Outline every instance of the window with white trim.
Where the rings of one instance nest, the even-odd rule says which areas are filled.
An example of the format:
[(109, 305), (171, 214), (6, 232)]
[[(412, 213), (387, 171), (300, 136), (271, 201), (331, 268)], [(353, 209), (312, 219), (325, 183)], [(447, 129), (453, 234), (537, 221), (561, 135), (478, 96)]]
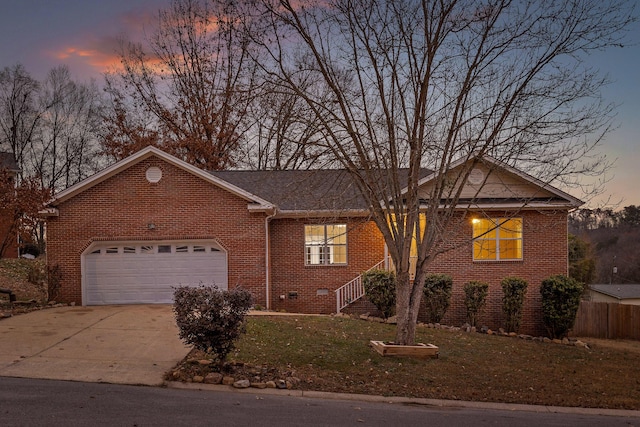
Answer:
[(305, 225), (305, 265), (338, 265), (347, 263), (347, 238), (346, 234), (347, 228), (346, 224), (333, 224), (329, 225)]
[(472, 219), (473, 231), (473, 259), (480, 261), (521, 260), (523, 257), (523, 247), (522, 218), (483, 218), (483, 219)]

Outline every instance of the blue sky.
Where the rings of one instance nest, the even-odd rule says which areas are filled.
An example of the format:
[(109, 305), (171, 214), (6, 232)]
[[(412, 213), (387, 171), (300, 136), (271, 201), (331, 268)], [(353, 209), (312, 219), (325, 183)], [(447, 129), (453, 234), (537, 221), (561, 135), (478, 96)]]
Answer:
[[(80, 80), (96, 79), (99, 84), (102, 80), (101, 72), (117, 64), (116, 50), (118, 37), (125, 36), (137, 39), (143, 36), (145, 26), (149, 26), (158, 9), (168, 4), (170, 0), (0, 0), (0, 68), (22, 63), (30, 74), (40, 80), (51, 68), (63, 64), (68, 65), (73, 76)], [(633, 23), (628, 37), (636, 43), (621, 49), (614, 49), (593, 55), (589, 60), (592, 65), (608, 75), (613, 82), (602, 91), (606, 100), (618, 104), (616, 122), (617, 128), (607, 136), (600, 149), (609, 159), (616, 160), (603, 194), (589, 202), (589, 207), (596, 207), (607, 202), (623, 206), (640, 204), (640, 23)]]

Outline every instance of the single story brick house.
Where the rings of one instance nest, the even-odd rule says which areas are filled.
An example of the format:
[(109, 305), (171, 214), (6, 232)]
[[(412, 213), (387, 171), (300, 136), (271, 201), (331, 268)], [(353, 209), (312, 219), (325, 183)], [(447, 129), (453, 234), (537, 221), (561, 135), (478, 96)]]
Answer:
[[(19, 253), (18, 247), (19, 245), (17, 233), (9, 232), (11, 223), (13, 223), (13, 212), (7, 212), (3, 209), (0, 209), (0, 237), (3, 241), (3, 245), (6, 247), (2, 256), (4, 258), (17, 258)], [(0, 170), (6, 170), (11, 178), (15, 178), (20, 171), (14, 156), (13, 153), (7, 152), (0, 152)]]
[[(253, 294), (255, 304), (268, 309), (310, 313), (372, 310), (372, 305), (357, 295), (349, 297), (344, 307), (337, 304), (337, 291), (373, 266), (388, 266), (384, 241), (347, 171), (337, 170), (289, 171), (204, 171), (150, 146), (59, 193), (43, 212), (47, 217), (47, 254), (49, 267), (58, 266), (61, 274), (60, 300), (84, 305), (158, 303), (172, 303), (172, 287), (181, 284), (214, 284), (222, 288), (244, 287)], [(581, 204), (579, 200), (528, 175), (489, 158), (474, 170), (469, 185), (487, 180), (486, 197), (476, 199), (477, 216), (469, 217), (457, 234), (467, 240), (434, 261), (432, 272), (447, 273), (454, 278), (454, 295), (444, 323), (463, 324), (465, 317), (462, 287), (468, 280), (484, 280), (491, 284), (488, 304), (481, 321), (494, 329), (500, 326), (501, 279), (510, 275), (526, 278), (530, 284), (522, 331), (541, 333), (539, 283), (551, 274), (567, 274), (567, 212)], [(501, 224), (496, 230), (473, 239), (497, 221)], [(429, 186), (429, 171), (425, 171), (421, 186)]]

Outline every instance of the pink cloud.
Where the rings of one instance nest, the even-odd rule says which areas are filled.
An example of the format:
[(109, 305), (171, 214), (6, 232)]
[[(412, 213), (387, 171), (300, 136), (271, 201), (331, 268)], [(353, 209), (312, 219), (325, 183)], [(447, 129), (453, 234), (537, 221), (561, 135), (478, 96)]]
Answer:
[(139, 7), (119, 15), (115, 21), (103, 22), (98, 28), (92, 28), (91, 33), (81, 33), (55, 47), (48, 49), (48, 55), (58, 60), (79, 65), (83, 68), (92, 70), (97, 73), (102, 73), (106, 71), (112, 71), (120, 66), (119, 54), (122, 41), (140, 42), (145, 38), (146, 34), (151, 32), (160, 6), (155, 6), (144, 8)]

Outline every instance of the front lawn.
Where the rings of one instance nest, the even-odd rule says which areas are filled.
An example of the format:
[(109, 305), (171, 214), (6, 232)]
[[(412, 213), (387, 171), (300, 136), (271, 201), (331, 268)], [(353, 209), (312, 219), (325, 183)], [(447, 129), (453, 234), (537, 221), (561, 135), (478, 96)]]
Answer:
[[(370, 339), (393, 341), (395, 326), (340, 317), (276, 316), (260, 316), (248, 318), (247, 332), (238, 343), (237, 351), (230, 355), (229, 361), (250, 366), (249, 372), (268, 371), (285, 373), (300, 379), (297, 389), (382, 395), (565, 406), (640, 409), (640, 346), (608, 346), (606, 342), (590, 343), (590, 349), (557, 344), (528, 341), (515, 338), (424, 328), (418, 328), (417, 341), (437, 345), (441, 351), (438, 359), (421, 360), (381, 357), (368, 346)], [(205, 376), (213, 366), (188, 362), (202, 356), (193, 354), (171, 372)], [(173, 378), (189, 380), (188, 376), (175, 374)]]

